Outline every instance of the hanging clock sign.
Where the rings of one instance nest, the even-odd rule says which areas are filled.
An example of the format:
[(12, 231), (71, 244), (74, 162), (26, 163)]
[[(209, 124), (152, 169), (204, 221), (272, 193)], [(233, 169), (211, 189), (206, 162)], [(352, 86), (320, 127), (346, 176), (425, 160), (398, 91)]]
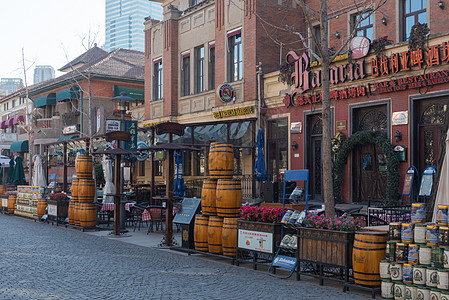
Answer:
[(232, 86), (226, 83), (224, 83), (217, 87), (216, 93), (219, 100), (224, 103), (228, 103), (232, 101), (233, 101), (235, 95)]

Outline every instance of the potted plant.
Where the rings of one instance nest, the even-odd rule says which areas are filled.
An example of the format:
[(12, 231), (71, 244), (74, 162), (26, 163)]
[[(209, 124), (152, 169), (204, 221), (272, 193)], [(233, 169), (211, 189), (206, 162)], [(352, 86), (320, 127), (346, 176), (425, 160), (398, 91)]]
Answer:
[(372, 42), (372, 48), (376, 56), (377, 57), (381, 57), (385, 51), (385, 47), (393, 43), (391, 40), (388, 40), (388, 36), (384, 36), (376, 39)]
[(431, 31), (428, 27), (427, 23), (419, 23), (418, 21), (418, 23), (412, 26), (410, 35), (408, 40), (409, 42), (409, 50), (413, 51), (416, 50), (420, 49), (424, 49), (426, 36)]
[(65, 201), (69, 199), (67, 194), (63, 192), (59, 192), (61, 193), (52, 193), (48, 195), (50, 199), (50, 200), (61, 201)]

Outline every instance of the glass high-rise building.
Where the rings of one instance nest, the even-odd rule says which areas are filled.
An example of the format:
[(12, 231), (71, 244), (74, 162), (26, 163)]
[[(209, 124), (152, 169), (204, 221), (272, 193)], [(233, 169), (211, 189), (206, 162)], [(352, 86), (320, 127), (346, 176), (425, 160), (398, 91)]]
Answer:
[(53, 67), (48, 65), (39, 65), (35, 67), (34, 72), (34, 84), (51, 79), (55, 78), (55, 71)]
[(147, 0), (106, 0), (105, 27), (105, 51), (111, 51), (118, 48), (122, 48), (140, 51), (144, 51), (144, 24), (145, 18), (149, 16), (153, 19), (163, 20), (161, 3), (159, 3)]
[(7, 95), (10, 94), (11, 94), (24, 87), (22, 79), (18, 78), (1, 78), (0, 83), (0, 90), (1, 90), (5, 91)]

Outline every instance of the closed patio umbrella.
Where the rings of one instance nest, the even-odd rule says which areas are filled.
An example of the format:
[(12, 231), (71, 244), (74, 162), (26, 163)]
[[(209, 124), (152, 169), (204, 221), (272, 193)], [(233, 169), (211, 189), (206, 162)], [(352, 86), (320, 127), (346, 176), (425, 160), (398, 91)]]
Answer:
[(256, 142), (257, 152), (257, 156), (254, 169), (254, 173), (256, 180), (261, 181), (266, 181), (267, 179), (267, 173), (265, 164), (264, 153), (264, 133), (262, 129), (259, 129), (258, 132)]
[(17, 186), (17, 185), (21, 185), (26, 184), (24, 169), (22, 161), (23, 161), (22, 157), (18, 156), (17, 156), (15, 160), (15, 165), (13, 175), (13, 184)]
[(449, 197), (448, 199), (449, 191), (449, 129), (446, 136), (446, 150), (441, 169), (437, 193), (436, 193), (434, 209), (432, 221), (436, 222), (437, 215), (438, 205), (449, 205)]
[(14, 161), (14, 157), (12, 157), (9, 163), (8, 175), (7, 179), (7, 183), (8, 183), (12, 184), (13, 182), (13, 176), (15, 163)]
[(174, 155), (175, 157), (175, 163), (176, 165), (174, 182), (173, 189), (173, 195), (179, 197), (184, 197), (185, 195), (185, 186), (184, 182), (182, 165), (183, 163), (183, 152), (181, 151), (176, 151)]
[(107, 195), (114, 194), (115, 188), (113, 181), (113, 174), (112, 161), (105, 155), (103, 155), (102, 165), (105, 181), (105, 185), (103, 189), (103, 203), (113, 203), (114, 201), (114, 197), (112, 196), (105, 196)]
[(34, 158), (34, 167), (33, 172), (32, 185), (34, 186), (38, 186), (43, 187), (47, 186), (46, 181), (46, 180), (43, 168), (42, 161), (41, 157), (39, 155), (35, 155)]

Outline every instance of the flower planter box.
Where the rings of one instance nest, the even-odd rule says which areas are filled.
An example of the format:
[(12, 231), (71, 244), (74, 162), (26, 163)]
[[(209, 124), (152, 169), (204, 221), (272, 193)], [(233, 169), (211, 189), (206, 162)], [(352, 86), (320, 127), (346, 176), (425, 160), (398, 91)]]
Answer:
[(298, 228), (298, 259), (312, 262), (348, 268), (352, 267), (352, 255), (355, 232), (338, 231), (321, 229), (309, 228)]

